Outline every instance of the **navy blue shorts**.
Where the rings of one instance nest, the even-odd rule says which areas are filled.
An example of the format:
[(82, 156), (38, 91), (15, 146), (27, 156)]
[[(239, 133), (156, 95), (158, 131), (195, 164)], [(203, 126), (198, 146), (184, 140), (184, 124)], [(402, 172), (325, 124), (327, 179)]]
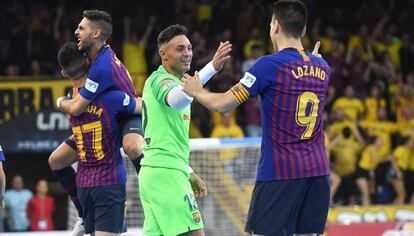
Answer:
[(140, 114), (136, 114), (136, 115), (129, 116), (127, 117), (123, 117), (120, 121), (121, 133), (122, 137), (127, 134), (131, 133), (135, 133), (140, 135), (143, 136), (142, 123), (142, 118)]
[(289, 236), (295, 234), (305, 234), (316, 233), (321, 234), (324, 232), (330, 201), (330, 195), (329, 176), (319, 176), (307, 178), (290, 180), (266, 181), (257, 181), (254, 188), (248, 214), (245, 231), (251, 234), (255, 234), (269, 236)]
[(83, 210), (83, 214), (82, 216), (86, 235), (96, 231), (99, 231), (115, 233), (119, 233), (123, 232), (123, 227), (124, 225), (126, 193), (125, 185), (112, 185), (108, 186), (100, 186), (88, 188), (78, 188), (77, 190), (80, 203)]

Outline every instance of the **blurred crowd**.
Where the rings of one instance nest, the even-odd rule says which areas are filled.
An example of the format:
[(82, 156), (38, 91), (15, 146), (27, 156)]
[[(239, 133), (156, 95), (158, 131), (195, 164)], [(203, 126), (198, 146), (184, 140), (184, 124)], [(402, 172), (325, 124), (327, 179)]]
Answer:
[(35, 195), (29, 190), (24, 187), (24, 181), (22, 176), (16, 175), (11, 178), (11, 188), (6, 191), (4, 196), (5, 206), (5, 211), (0, 213), (0, 232), (6, 231), (16, 232), (29, 231), (47, 231), (54, 230), (53, 218), (53, 214), (55, 210), (54, 198), (48, 195), (48, 185), (47, 181), (42, 179), (37, 182), (35, 189)]
[[(414, 10), (414, 0), (344, 1), (304, 0), (309, 10), (307, 33), (303, 41), (305, 47), (311, 51), (316, 40), (321, 40), (321, 53), (331, 66), (332, 71), (327, 99), (325, 117), (326, 139), (333, 172), (333, 203), (346, 204), (360, 203), (365, 205), (390, 202), (399, 203), (413, 201), (414, 171), (414, 24), (410, 23)], [(162, 28), (175, 23), (184, 24), (189, 30), (194, 53), (192, 70), (199, 70), (210, 61), (220, 41), (229, 40), (233, 45), (232, 59), (207, 85), (211, 91), (223, 92), (239, 81), (244, 72), (261, 56), (274, 51), (268, 38), (271, 0), (255, 1), (208, 0), (112, 1), (77, 0), (73, 1), (19, 1), (5, 0), (0, 11), (0, 76), (32, 76), (49, 75), (60, 76), (56, 58), (57, 50), (65, 41), (75, 41), (73, 33), (82, 16), (82, 10), (93, 8), (109, 11), (113, 18), (114, 31), (109, 43), (126, 66), (137, 84), (139, 94), (147, 75), (160, 64), (156, 42), (156, 37)], [(212, 113), (197, 103), (193, 104), (191, 137), (230, 137), (261, 136), (259, 99), (251, 99), (235, 112), (223, 114)]]

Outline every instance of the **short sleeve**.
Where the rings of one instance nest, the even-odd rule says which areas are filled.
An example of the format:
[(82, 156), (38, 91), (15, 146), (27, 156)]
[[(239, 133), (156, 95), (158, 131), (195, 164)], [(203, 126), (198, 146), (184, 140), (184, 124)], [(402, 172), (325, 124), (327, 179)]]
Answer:
[(249, 98), (255, 97), (263, 90), (264, 82), (263, 80), (266, 78), (266, 74), (270, 66), (266, 57), (261, 57), (263, 58), (258, 59), (256, 63), (251, 66), (244, 74), (240, 82), (246, 89), (249, 93)]
[(80, 89), (79, 94), (86, 99), (91, 101), (95, 99), (98, 95), (104, 91), (105, 91), (113, 85), (113, 80), (110, 72), (105, 73), (107, 69), (96, 65), (92, 65), (88, 72), (87, 79), (84, 87)]
[(179, 86), (179, 83), (168, 75), (161, 75), (153, 80), (151, 84), (152, 90), (156, 99), (164, 104), (166, 104), (165, 102), (165, 98), (169, 92), (170, 91), (175, 87)]
[(118, 110), (120, 113), (128, 115), (133, 114), (134, 111), (136, 106), (136, 102), (134, 98), (125, 93), (121, 92), (118, 93), (119, 99), (117, 99)]

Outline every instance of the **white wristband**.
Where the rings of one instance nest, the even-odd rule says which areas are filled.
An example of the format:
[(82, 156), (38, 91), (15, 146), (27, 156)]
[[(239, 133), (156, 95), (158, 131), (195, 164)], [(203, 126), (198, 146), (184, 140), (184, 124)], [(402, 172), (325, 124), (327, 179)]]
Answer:
[(121, 156), (124, 158), (129, 158), (129, 157), (125, 152), (123, 148), (121, 146), (120, 150)]
[(63, 99), (65, 99), (65, 97), (59, 97), (56, 101), (57, 108), (61, 109), (60, 108), (60, 104)]
[(188, 166), (189, 172), (190, 174), (195, 172), (194, 171), (191, 167), (192, 166)]
[(199, 72), (199, 76), (203, 85), (207, 83), (218, 71), (216, 71), (214, 67), (212, 62), (209, 62), (207, 65), (202, 68)]

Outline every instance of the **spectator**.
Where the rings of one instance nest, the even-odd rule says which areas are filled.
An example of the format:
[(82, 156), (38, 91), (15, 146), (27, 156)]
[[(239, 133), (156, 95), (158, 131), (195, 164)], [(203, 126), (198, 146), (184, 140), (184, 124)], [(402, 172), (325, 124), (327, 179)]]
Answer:
[(363, 147), (363, 143), (357, 141), (351, 136), (352, 132), (349, 127), (345, 127), (342, 131), (342, 133), (339, 140), (333, 148), (332, 153), (334, 157), (334, 162), (333, 167), (335, 173), (341, 177), (342, 183), (340, 187), (342, 194), (342, 198), (345, 204), (354, 203), (350, 199), (350, 197), (357, 194), (355, 190), (355, 176), (356, 166), (359, 156), (360, 152)]
[(260, 111), (260, 101), (258, 97), (250, 99), (243, 106), (245, 112), (246, 118), (246, 124), (247, 136), (252, 137), (258, 137), (262, 136), (262, 131)]
[(264, 50), (260, 44), (256, 44), (251, 46), (251, 52), (248, 58), (245, 59), (242, 64), (242, 72), (243, 74), (257, 61), (259, 57), (263, 56), (263, 52)]
[(12, 178), (12, 189), (6, 191), (5, 195), (6, 213), (6, 218), (10, 230), (15, 232), (22, 231), (27, 231), (29, 228), (29, 223), (26, 212), (28, 202), (33, 196), (32, 192), (24, 188), (24, 184), (22, 176), (17, 175)]
[(44, 180), (38, 180), (36, 187), (36, 195), (29, 201), (27, 209), (27, 214), (30, 221), (30, 227), (31, 231), (50, 231), (54, 229), (53, 221), (52, 219), (52, 215), (55, 209), (55, 205), (54, 200), (51, 196), (48, 196), (48, 183)]
[(365, 120), (360, 122), (360, 125), (370, 136), (381, 137), (383, 144), (377, 150), (377, 154), (380, 159), (383, 159), (390, 154), (392, 145), (392, 135), (398, 131), (398, 127), (395, 122), (387, 120), (387, 113), (385, 108), (380, 108), (378, 111), (378, 121), (373, 121)]
[(213, 138), (243, 138), (244, 136), (242, 129), (234, 122), (231, 122), (231, 112), (225, 112), (227, 113), (222, 113), (222, 115), (221, 124), (216, 125), (213, 129), (211, 136)]
[(367, 145), (363, 151), (361, 158), (358, 164), (358, 167), (356, 175), (356, 183), (359, 191), (360, 191), (362, 199), (361, 204), (365, 206), (371, 205), (371, 199), (370, 195), (375, 193), (375, 170), (379, 163), (384, 160), (379, 158), (377, 150), (383, 145), (383, 140), (379, 137), (370, 137)]
[(370, 95), (364, 100), (366, 113), (365, 118), (368, 121), (376, 121), (378, 118), (378, 111), (380, 108), (385, 109), (386, 107), (386, 102), (384, 98), (382, 97), (380, 87), (377, 85), (373, 85), (370, 90)]
[(341, 97), (336, 100), (333, 105), (333, 110), (335, 111), (338, 109), (342, 109), (344, 112), (347, 118), (352, 121), (356, 121), (363, 114), (364, 110), (364, 106), (361, 100), (358, 98), (354, 96), (354, 89), (352, 86), (348, 85), (345, 89), (345, 95)]
[(124, 17), (124, 38), (122, 56), (123, 56), (123, 60), (134, 82), (137, 89), (138, 94), (142, 94), (143, 85), (145, 81), (147, 74), (147, 62), (146, 58), (145, 53), (147, 46), (148, 39), (152, 32), (157, 18), (155, 16), (151, 16), (144, 32), (140, 38), (138, 35), (137, 29), (131, 29), (131, 21), (129, 17)]
[(409, 196), (411, 196), (413, 192), (412, 183), (409, 177), (410, 173), (410, 165), (411, 159), (414, 159), (414, 139), (410, 138), (406, 138), (403, 143), (403, 144), (396, 147), (391, 157), (392, 166), (393, 166), (392, 184), (397, 194), (395, 201), (396, 204), (403, 204), (405, 201), (406, 192)]

